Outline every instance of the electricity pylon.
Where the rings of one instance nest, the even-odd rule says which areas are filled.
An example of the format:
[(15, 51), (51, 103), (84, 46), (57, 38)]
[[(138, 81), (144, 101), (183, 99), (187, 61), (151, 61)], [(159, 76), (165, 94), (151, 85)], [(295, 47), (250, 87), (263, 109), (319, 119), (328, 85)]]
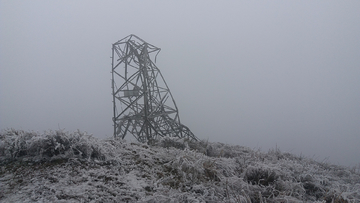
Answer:
[(132, 134), (140, 143), (151, 142), (162, 137), (169, 137), (188, 138), (192, 140), (198, 140), (188, 127), (180, 123), (179, 113), (173, 97), (162, 75), (151, 58), (155, 58), (160, 51), (160, 49), (148, 43), (134, 35), (130, 35), (112, 44), (112, 82), (114, 137), (124, 139), (127, 133)]

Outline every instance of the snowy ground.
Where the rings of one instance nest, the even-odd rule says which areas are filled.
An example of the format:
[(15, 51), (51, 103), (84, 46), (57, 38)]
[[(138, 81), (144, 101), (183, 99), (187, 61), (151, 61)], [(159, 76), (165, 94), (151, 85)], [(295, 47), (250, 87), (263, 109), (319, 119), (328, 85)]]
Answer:
[(266, 153), (252, 150), (246, 147), (228, 145), (203, 141), (196, 143), (179, 140), (161, 140), (153, 146), (110, 139), (104, 140), (99, 140), (81, 132), (67, 133), (62, 131), (39, 133), (10, 130), (5, 130), (0, 135), (0, 202), (155, 202), (279, 202), (360, 202), (360, 173), (340, 166), (317, 162), (311, 159), (297, 156), (274, 149)]

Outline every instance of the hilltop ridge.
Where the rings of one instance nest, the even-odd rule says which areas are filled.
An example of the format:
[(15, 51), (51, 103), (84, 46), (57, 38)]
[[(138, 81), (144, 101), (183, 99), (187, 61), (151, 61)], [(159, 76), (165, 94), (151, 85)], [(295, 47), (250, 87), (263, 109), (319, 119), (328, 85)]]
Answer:
[(107, 139), (101, 140), (79, 131), (72, 133), (61, 131), (50, 131), (42, 133), (29, 132), (10, 129), (0, 133), (0, 202), (160, 202), (301, 202), (360, 202), (360, 173), (340, 166), (323, 163), (307, 158), (297, 156), (274, 149), (266, 153), (244, 147), (204, 141), (192, 142), (182, 139), (162, 139), (152, 145), (128, 142), (121, 140)]

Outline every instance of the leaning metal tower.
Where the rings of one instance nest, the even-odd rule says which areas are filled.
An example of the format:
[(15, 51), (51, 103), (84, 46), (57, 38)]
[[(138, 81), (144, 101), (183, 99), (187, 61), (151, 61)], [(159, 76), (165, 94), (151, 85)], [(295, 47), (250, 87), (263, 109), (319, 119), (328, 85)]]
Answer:
[(126, 134), (131, 134), (140, 142), (150, 142), (161, 137), (171, 137), (188, 138), (194, 140), (198, 140), (186, 125), (181, 124), (177, 107), (170, 91), (160, 71), (156, 66), (152, 59), (156, 61), (156, 57), (160, 49), (148, 43), (134, 35), (130, 35), (112, 44), (112, 85), (114, 138), (125, 138)]

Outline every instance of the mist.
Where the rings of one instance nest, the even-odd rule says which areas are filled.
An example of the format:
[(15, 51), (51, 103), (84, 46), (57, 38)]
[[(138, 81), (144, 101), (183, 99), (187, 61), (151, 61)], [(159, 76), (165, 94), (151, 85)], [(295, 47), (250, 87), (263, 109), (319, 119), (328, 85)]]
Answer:
[(173, 95), (179, 110), (181, 121), (200, 139), (250, 147), (264, 151), (274, 148), (321, 161), (348, 166), (354, 166), (360, 163), (360, 42), (360, 1), (204, 1), (177, 2), (161, 1), (30, 1), (0, 1), (0, 129), (12, 128), (38, 131), (62, 129), (66, 131), (82, 130), (101, 138), (112, 137), (111, 52), (111, 44), (131, 34), (135, 34), (149, 43), (161, 48), (156, 64), (162, 73)]

